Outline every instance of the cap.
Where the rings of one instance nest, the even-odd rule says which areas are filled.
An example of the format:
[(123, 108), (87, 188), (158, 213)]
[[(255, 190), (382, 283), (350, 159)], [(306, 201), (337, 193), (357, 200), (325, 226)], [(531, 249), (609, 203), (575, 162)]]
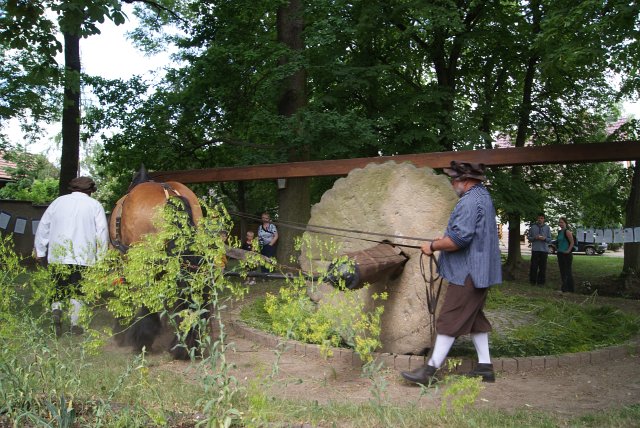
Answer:
[(449, 176), (453, 178), (469, 178), (484, 181), (486, 180), (485, 171), (486, 168), (484, 164), (480, 163), (473, 163), (465, 162), (451, 161), (451, 168), (444, 168), (443, 171)]
[(77, 177), (73, 179), (69, 182), (69, 190), (73, 191), (77, 191), (89, 193), (94, 193), (97, 189), (94, 180), (89, 177), (80, 176), (82, 177)]

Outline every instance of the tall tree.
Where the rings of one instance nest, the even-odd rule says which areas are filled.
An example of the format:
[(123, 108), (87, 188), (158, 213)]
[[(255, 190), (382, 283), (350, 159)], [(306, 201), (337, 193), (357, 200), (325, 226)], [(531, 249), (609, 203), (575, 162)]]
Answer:
[(68, 30), (64, 32), (65, 79), (62, 115), (62, 149), (60, 165), (59, 195), (69, 193), (68, 184), (79, 173), (81, 110), (80, 112), (81, 92), (80, 74), (81, 70), (80, 57), (80, 39), (79, 26), (74, 30)]
[(115, 0), (63, 0), (56, 4), (52, 5), (52, 9), (57, 12), (59, 17), (58, 21), (64, 40), (64, 59), (65, 57), (63, 102), (62, 115), (62, 150), (60, 164), (59, 194), (69, 193), (68, 186), (69, 181), (78, 175), (80, 160), (81, 96), (81, 71), (80, 42), (81, 38), (101, 33), (95, 25), (99, 22), (103, 22), (105, 18), (109, 18), (117, 25), (123, 23), (124, 19), (119, 1)]
[[(540, 53), (536, 46), (531, 46), (526, 57), (524, 79), (522, 83), (521, 100), (519, 107), (515, 143), (515, 147), (523, 147), (531, 135), (530, 118), (533, 108), (534, 84), (536, 80), (537, 67), (540, 60)], [(508, 255), (504, 270), (506, 278), (513, 278), (522, 260), (520, 252), (520, 231), (521, 217), (519, 211), (512, 211), (507, 213), (509, 230)], [(532, 0), (530, 4), (530, 36), (533, 41), (539, 36), (541, 30), (542, 8), (539, 0)], [(511, 175), (514, 182), (522, 181), (522, 167), (514, 166), (511, 170)]]
[[(47, 60), (44, 64), (22, 64), (22, 66), (29, 65), (34, 68), (23, 71), (29, 75), (55, 75), (54, 70), (58, 68), (54, 57), (62, 48), (62, 44), (54, 37), (54, 30), (58, 29), (63, 34), (65, 63), (63, 77), (62, 126), (62, 151), (59, 190), (60, 194), (68, 193), (67, 185), (71, 178), (75, 177), (79, 171), (81, 69), (79, 42), (82, 38), (101, 33), (96, 25), (109, 18), (117, 25), (124, 23), (124, 17), (119, 0), (47, 0), (36, 4), (32, 2), (6, 2), (6, 13), (0, 17), (3, 22), (17, 24), (3, 30), (0, 36), (3, 46), (37, 53)], [(52, 82), (47, 79), (35, 83), (44, 85)], [(51, 14), (57, 15), (57, 21), (52, 21)]]
[[(278, 60), (281, 66), (295, 64), (291, 74), (283, 79), (282, 92), (278, 101), (278, 113), (289, 119), (290, 126), (294, 127), (292, 134), (297, 136), (296, 144), (288, 144), (287, 162), (306, 161), (310, 159), (310, 151), (307, 139), (303, 136), (302, 122), (299, 116), (307, 103), (306, 84), (306, 73), (301, 60), (304, 49), (303, 32), (304, 28), (303, 13), (303, 8), (301, 0), (290, 0), (277, 9), (277, 33), (278, 41), (286, 47), (288, 51)], [(278, 191), (279, 212), (282, 218), (291, 221), (305, 224), (310, 216), (310, 180), (306, 178), (287, 179), (286, 187)], [(282, 262), (287, 262), (290, 256), (294, 254), (294, 237), (296, 233), (291, 229), (282, 228), (279, 232), (278, 259)]]

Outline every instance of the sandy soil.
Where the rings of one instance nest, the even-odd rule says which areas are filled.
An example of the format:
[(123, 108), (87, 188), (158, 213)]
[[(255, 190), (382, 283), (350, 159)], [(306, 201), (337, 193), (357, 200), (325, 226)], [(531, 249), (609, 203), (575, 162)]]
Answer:
[[(483, 383), (483, 389), (476, 403), (476, 407), (514, 411), (520, 409), (536, 410), (564, 416), (574, 416), (636, 403), (640, 403), (640, 358), (636, 355), (598, 365), (583, 365), (567, 368), (548, 370), (543, 369), (520, 373), (499, 375), (495, 383)], [(362, 403), (373, 399), (371, 380), (362, 376), (362, 372), (349, 363), (306, 356), (286, 352), (277, 357), (275, 351), (240, 338), (231, 336), (236, 350), (226, 357), (237, 365), (234, 375), (244, 383), (269, 376), (277, 360), (279, 371), (272, 381), (263, 380), (273, 396), (298, 400), (318, 401), (319, 403), (348, 401), (354, 403)], [(426, 394), (421, 394), (421, 389), (404, 381), (396, 370), (385, 370), (380, 374), (387, 385), (383, 388), (385, 400), (397, 404), (414, 403), (423, 408), (440, 408), (443, 388), (433, 388)]]
[[(566, 418), (640, 403), (640, 358), (637, 354), (598, 364), (577, 365), (570, 368), (540, 369), (510, 374), (499, 374), (495, 383), (483, 383), (483, 388), (475, 405), (479, 408), (509, 411), (524, 410), (545, 412)], [(227, 360), (235, 364), (233, 375), (245, 385), (256, 381), (268, 388), (269, 394), (277, 397), (323, 403), (340, 402), (363, 403), (374, 399), (372, 381), (362, 375), (362, 370), (336, 358), (327, 361), (321, 358), (297, 354), (290, 350), (277, 354), (274, 348), (257, 344), (231, 333), (229, 339), (235, 351), (227, 353)], [(421, 392), (421, 388), (404, 381), (397, 370), (386, 369), (379, 373), (378, 383), (383, 382), (383, 396), (386, 401), (396, 404), (414, 404), (423, 408), (440, 408), (444, 387), (430, 388), (426, 394)], [(640, 315), (640, 300), (612, 299), (606, 302)], [(558, 299), (584, 300), (586, 296), (574, 295), (557, 295)], [(237, 316), (238, 307), (228, 313), (231, 318)]]

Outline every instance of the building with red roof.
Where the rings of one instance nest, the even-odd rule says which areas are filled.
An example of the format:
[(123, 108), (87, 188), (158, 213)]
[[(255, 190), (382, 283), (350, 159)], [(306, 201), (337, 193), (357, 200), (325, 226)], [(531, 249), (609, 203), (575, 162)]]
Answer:
[(5, 154), (2, 152), (0, 152), (0, 188), (5, 186), (9, 182), (13, 180), (10, 174), (8, 173), (7, 168), (15, 168), (17, 165), (13, 162), (5, 160), (3, 156)]

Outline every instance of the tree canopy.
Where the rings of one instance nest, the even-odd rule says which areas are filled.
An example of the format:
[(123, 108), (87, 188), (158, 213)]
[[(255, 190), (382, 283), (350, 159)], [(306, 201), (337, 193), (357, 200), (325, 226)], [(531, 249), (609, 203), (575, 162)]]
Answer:
[[(173, 44), (176, 63), (159, 83), (151, 84), (138, 77), (114, 81), (93, 77), (85, 79), (100, 101), (85, 112), (83, 138), (100, 141), (101, 152), (96, 156), (100, 173), (112, 178), (113, 195), (124, 189), (132, 172), (142, 163), (154, 170), (246, 165), (289, 161), (302, 151), (313, 160), (494, 147), (497, 137), (511, 140), (516, 146), (585, 143), (606, 139), (605, 125), (618, 117), (621, 97), (638, 95), (638, 5), (620, 0), (571, 2), (567, 0), (500, 1), (478, 0), (426, 2), (415, 0), (308, 0), (299, 3), (302, 11), (287, 15), (283, 11), (295, 2), (230, 0), (211, 2), (191, 0), (164, 0), (155, 2), (137, 2), (136, 13), (143, 23), (131, 33), (136, 45), (151, 52)], [(602, 204), (604, 195), (619, 195), (611, 189), (629, 186), (629, 174), (618, 166), (546, 167), (495, 171), (492, 186), (499, 210), (513, 222), (544, 209), (572, 212), (577, 223), (620, 221), (622, 195)], [(232, 205), (255, 211), (277, 205), (275, 183), (227, 183), (218, 187)], [(281, 114), (284, 83), (304, 74), (304, 102), (291, 114)], [(122, 18), (118, 1), (94, 1), (95, 13), (85, 15), (83, 34), (92, 32), (91, 23)], [(301, 27), (299, 47), (284, 42), (279, 31), (282, 18)], [(23, 34), (26, 41), (48, 38), (26, 23), (12, 33)], [(51, 0), (42, 7), (68, 13), (74, 1)], [(312, 180), (312, 202), (331, 184), (331, 179)], [(20, 37), (13, 37), (15, 45), (3, 47), (20, 50)], [(572, 207), (562, 201), (577, 201)]]

